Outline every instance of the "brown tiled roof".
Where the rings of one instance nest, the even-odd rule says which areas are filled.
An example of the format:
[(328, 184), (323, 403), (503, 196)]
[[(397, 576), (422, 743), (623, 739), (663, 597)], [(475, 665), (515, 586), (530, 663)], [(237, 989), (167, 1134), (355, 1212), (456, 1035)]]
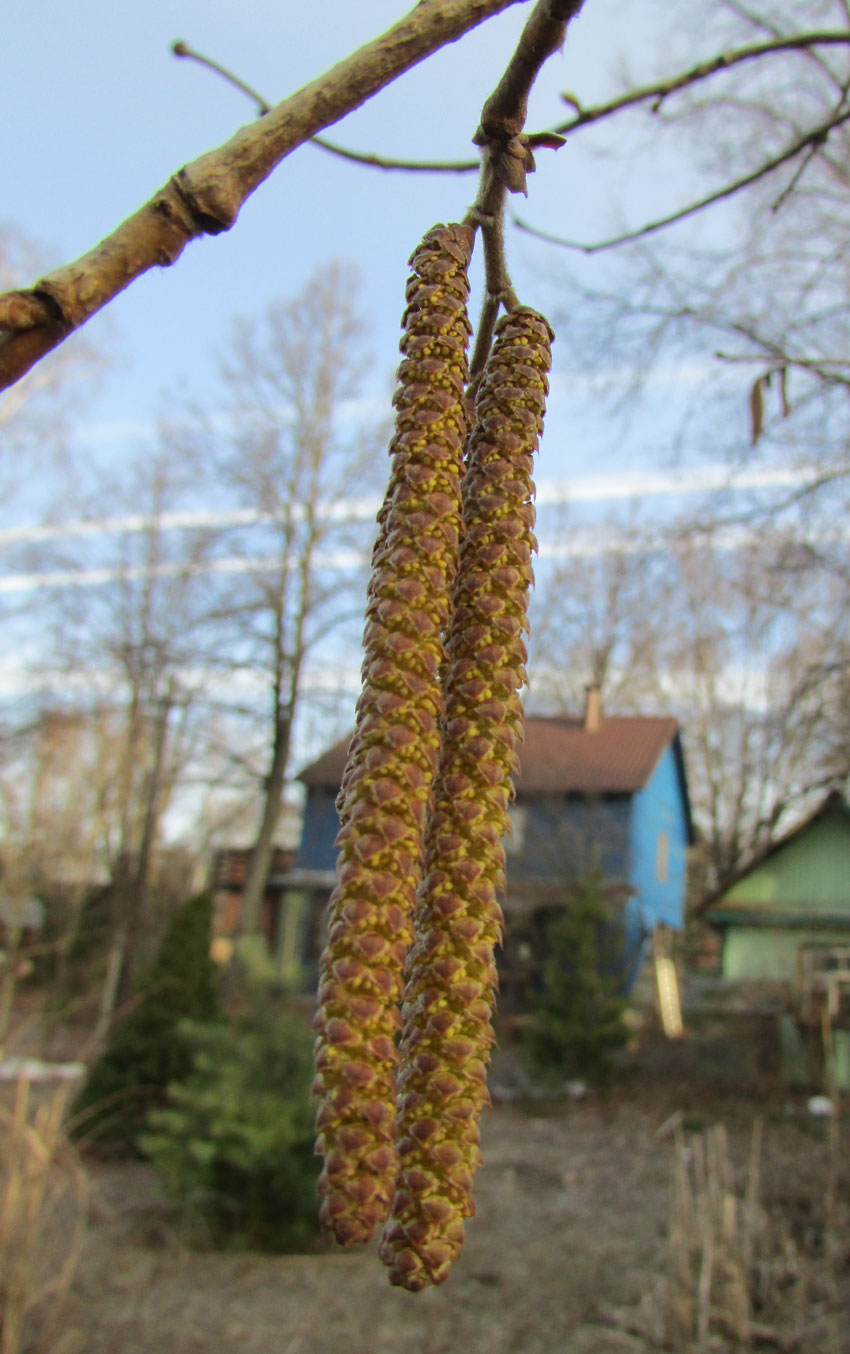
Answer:
[(561, 718), (528, 718), (525, 724), (525, 739), (520, 754), (520, 772), (516, 783), (518, 791), (527, 793), (566, 792), (591, 793), (634, 793), (647, 783), (659, 759), (678, 731), (677, 721), (669, 717), (627, 716), (602, 716), (595, 732), (587, 732), (581, 719)]
[[(679, 727), (673, 718), (642, 716), (602, 716), (597, 732), (587, 732), (581, 719), (528, 717), (525, 722), (525, 740), (520, 752), (520, 772), (517, 782), (518, 792), (531, 794), (558, 793), (634, 793), (646, 784), (662, 753), (675, 737)], [(340, 741), (300, 773), (299, 780), (309, 787), (334, 789), (339, 786), (346, 761), (348, 738)]]

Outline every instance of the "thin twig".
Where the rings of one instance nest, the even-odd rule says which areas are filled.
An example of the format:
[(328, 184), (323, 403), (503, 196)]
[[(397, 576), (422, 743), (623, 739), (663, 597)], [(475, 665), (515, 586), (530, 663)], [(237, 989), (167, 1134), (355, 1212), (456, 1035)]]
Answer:
[(481, 229), (485, 268), (485, 293), (476, 334), (476, 340), (470, 365), (470, 376), (466, 396), (469, 405), (474, 407), (475, 397), (492, 343), (496, 323), (503, 303), (507, 309), (514, 309), (518, 303), (507, 269), (504, 247), (504, 206), (507, 192), (506, 185), (485, 167), (482, 171), (481, 189), (477, 201), (466, 217), (467, 222)]
[(386, 171), (401, 171), (413, 173), (467, 174), (480, 168), (480, 159), (468, 159), (453, 161), (433, 160), (407, 160), (384, 157), (370, 152), (360, 152), (342, 146), (323, 137), (315, 136), (310, 139), (311, 144), (338, 157), (369, 168), (374, 168)]
[[(524, 133), (529, 93), (544, 62), (563, 45), (569, 21), (580, 11), (584, 0), (538, 0), (499, 83), (484, 104), (480, 124), (473, 141), (483, 148), (478, 196), (465, 221), (481, 230), (485, 269), (485, 292), (470, 369), (467, 399), (472, 404), (488, 357), (500, 309), (513, 310), (520, 304), (508, 274), (504, 244), (504, 210), (507, 192), (526, 192), (527, 175), (535, 169), (531, 138)], [(546, 134), (535, 142), (557, 148), (563, 138)]]
[[(310, 143), (334, 155), (366, 166), (389, 170), (406, 170), (412, 172), (469, 172), (480, 168), (478, 158), (452, 162), (440, 161), (416, 161), (388, 158), (371, 153), (352, 150), (321, 136), (310, 137)], [(260, 93), (222, 64), (191, 47), (183, 40), (174, 43), (171, 50), (175, 56), (192, 60), (219, 75), (226, 81), (245, 94), (256, 104), (259, 117), (271, 112), (272, 106)]]
[(822, 45), (850, 45), (850, 31), (809, 32), (758, 44), (753, 44), (726, 52), (666, 79), (639, 87), (604, 103), (585, 108), (569, 93), (562, 96), (576, 111), (574, 116), (553, 129), (561, 134), (566, 135), (588, 124), (602, 120), (626, 109), (653, 100), (652, 111), (656, 112), (670, 95), (723, 71), (731, 70), (734, 66), (762, 57), (790, 51), (808, 52), (811, 47)]
[(782, 153), (765, 162), (755, 170), (727, 184), (723, 187), (684, 207), (647, 223), (640, 227), (598, 242), (585, 242), (570, 240), (539, 230), (515, 215), (513, 221), (518, 228), (535, 237), (571, 250), (592, 254), (610, 250), (646, 237), (660, 230), (684, 220), (716, 203), (734, 195), (770, 174), (810, 147), (819, 148), (826, 140), (831, 131), (850, 120), (850, 110), (838, 117), (832, 117), (800, 138)]
[(563, 45), (568, 24), (581, 10), (584, 0), (539, 0), (523, 31), (517, 47), (499, 83), (482, 110), (481, 129), (488, 138), (497, 135), (519, 136), (524, 128), (530, 91), (544, 62)]
[[(850, 33), (839, 31), (805, 33), (732, 50), (666, 79), (639, 87), (602, 104), (583, 108), (571, 94), (561, 96), (576, 109), (576, 115), (554, 128), (529, 135), (528, 142), (531, 148), (549, 145), (553, 135), (564, 135), (653, 99), (653, 113), (657, 111), (668, 96), (736, 65), (762, 57), (793, 51), (809, 52), (814, 46), (850, 45)], [(373, 152), (357, 151), (320, 136), (313, 136), (311, 142), (330, 153), (366, 167), (410, 173), (469, 173), (479, 169), (479, 159), (429, 160), (392, 157)], [(249, 85), (220, 64), (179, 42), (172, 49), (176, 55), (190, 57), (221, 75), (255, 102), (261, 115), (272, 107)]]
[(234, 74), (230, 69), (192, 48), (184, 40), (177, 40), (172, 44), (171, 51), (176, 57), (189, 59), (211, 70), (245, 94), (257, 105), (258, 113), (261, 117), (270, 112), (272, 107), (256, 90)]
[(822, 147), (822, 143), (813, 143), (796, 168), (789, 181), (771, 205), (771, 211), (776, 214), (796, 189), (805, 171), (815, 158)]
[[(652, 100), (652, 112), (657, 113), (666, 99), (673, 94), (738, 65), (764, 57), (795, 51), (808, 56), (815, 55), (813, 49), (820, 46), (850, 46), (850, 32), (825, 30), (810, 32), (734, 49), (661, 81), (640, 87), (599, 105), (583, 107), (573, 95), (566, 93), (561, 96), (576, 110), (575, 116), (551, 129), (527, 135), (527, 144), (532, 149), (556, 145), (555, 139)], [(356, 151), (322, 137), (312, 137), (312, 143), (333, 154), (364, 166), (382, 170), (415, 173), (468, 173), (478, 168), (479, 162), (471, 159), (445, 160), (425, 160), (389, 157), (377, 153)], [(795, 174), (793, 182), (778, 201), (774, 210), (778, 209), (788, 192), (792, 190), (804, 169), (805, 165)], [(233, 77), (233, 83), (258, 98), (243, 82)], [(806, 165), (820, 148), (813, 144)], [(214, 62), (206, 62), (215, 70), (228, 74)]]

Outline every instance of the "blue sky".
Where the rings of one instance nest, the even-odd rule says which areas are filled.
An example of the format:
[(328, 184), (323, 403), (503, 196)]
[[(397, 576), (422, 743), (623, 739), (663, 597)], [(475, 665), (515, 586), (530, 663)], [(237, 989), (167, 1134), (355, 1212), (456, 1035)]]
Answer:
[[(0, 60), (0, 160), (4, 189), (0, 219), (41, 246), (47, 267), (73, 260), (107, 234), (186, 162), (226, 140), (255, 114), (245, 97), (196, 64), (174, 58), (169, 47), (178, 38), (226, 64), (273, 102), (307, 82), (407, 12), (406, 0), (311, 0), (309, 7), (280, 0), (149, 0), (142, 6), (103, 0), (19, 0), (6, 12)], [(364, 400), (379, 410), (388, 409), (409, 253), (431, 223), (461, 217), (475, 193), (475, 177), (389, 174), (345, 163), (308, 144), (294, 152), (244, 207), (231, 232), (190, 244), (173, 268), (148, 272), (88, 325), (84, 334), (109, 362), (96, 390), (81, 401), (73, 422), (74, 456), (79, 470), (111, 470), (138, 455), (160, 414), (178, 409), (187, 394), (214, 414), (217, 402), (216, 355), (224, 352), (234, 316), (259, 314), (270, 299), (294, 296), (314, 271), (335, 257), (353, 261), (362, 277), (361, 305), (371, 333), (372, 364)], [(547, 427), (539, 460), (541, 569), (554, 544), (547, 536), (546, 503), (573, 485), (579, 524), (592, 530), (614, 514), (634, 523), (624, 484), (640, 495), (643, 474), (669, 470), (666, 454), (684, 409), (705, 375), (691, 355), (654, 372), (638, 415), (624, 422), (598, 396), (607, 374), (570, 371), (565, 340), (557, 344)], [(331, 130), (334, 139), (361, 150), (430, 158), (467, 156), (482, 104), (510, 55), (530, 6), (518, 4), (419, 66)], [(671, 191), (672, 163), (661, 155), (610, 158), (602, 140), (581, 135), (556, 153), (540, 151), (528, 201), (516, 200), (523, 216), (557, 233), (587, 238), (604, 234), (626, 214), (637, 221)], [(642, 78), (675, 65), (668, 41), (669, 16), (661, 0), (587, 0), (562, 53), (548, 62), (532, 95), (528, 126), (532, 131), (564, 119), (563, 89), (591, 103), (615, 91), (625, 55)], [(559, 251), (509, 230), (509, 261), (520, 298), (546, 312), (558, 307)], [(0, 529), (36, 522), (50, 486), (50, 448), (42, 448), (42, 462), (32, 459), (26, 489), (0, 511)], [(644, 518), (669, 515), (681, 501), (674, 481), (661, 493), (655, 480), (640, 506)], [(0, 563), (13, 573), (24, 567), (0, 535)], [(688, 459), (715, 462), (718, 454), (691, 445)], [(679, 166), (672, 192), (686, 192)], [(93, 542), (91, 568), (100, 562)]]
[[(45, 269), (72, 261), (109, 233), (185, 163), (225, 141), (255, 116), (249, 101), (211, 74), (170, 54), (176, 38), (223, 62), (273, 102), (311, 80), (404, 14), (413, 0), (310, 0), (241, 0), (8, 0), (0, 49), (0, 182), (0, 225), (19, 230), (42, 250)], [(91, 322), (85, 336), (109, 361), (96, 390), (79, 402), (72, 429), (74, 461), (83, 470), (114, 469), (138, 456), (160, 415), (190, 396), (214, 416), (219, 400), (216, 365), (236, 316), (259, 315), (270, 300), (295, 296), (315, 270), (335, 258), (352, 260), (362, 277), (361, 307), (371, 333), (372, 362), (364, 401), (388, 411), (409, 254), (428, 226), (461, 217), (475, 194), (475, 177), (387, 174), (345, 163), (308, 144), (294, 152), (248, 202), (231, 232), (190, 245), (173, 268), (148, 273)], [(712, 470), (689, 481), (672, 477), (671, 448), (685, 410), (706, 379), (705, 359), (689, 352), (653, 372), (638, 413), (624, 420), (599, 395), (602, 385), (628, 383), (628, 371), (570, 369), (564, 337), (556, 344), (552, 394), (538, 467), (540, 580), (563, 544), (548, 529), (559, 521), (558, 494), (573, 492), (568, 548), (593, 550), (594, 530), (603, 542), (610, 518), (631, 524), (668, 518), (681, 506), (685, 487), (716, 494), (722, 482)], [(517, 5), (403, 77), (328, 133), (356, 149), (394, 155), (455, 158), (469, 154), (482, 103), (505, 66), (531, 4)], [(581, 135), (556, 153), (542, 151), (520, 214), (551, 232), (575, 238), (596, 238), (688, 195), (687, 172), (664, 153), (613, 158), (600, 138)], [(533, 92), (528, 126), (531, 131), (563, 121), (565, 88), (588, 104), (615, 92), (624, 58), (641, 79), (679, 67), (668, 40), (670, 0), (590, 0), (571, 27), (564, 54), (549, 61)], [(27, 463), (25, 491), (0, 509), (0, 573), (25, 573), (27, 560), (8, 530), (38, 521), (52, 485), (50, 447)], [(559, 251), (509, 230), (509, 262), (521, 300), (551, 314), (559, 305)], [(7, 657), (0, 665), (0, 696), (26, 688), (25, 648), (9, 636), (40, 631), (33, 591), (10, 591), (0, 599), (7, 617)], [(722, 454), (705, 421), (682, 451), (683, 465), (717, 466)], [(699, 54), (699, 0), (679, 0), (679, 19), (694, 11), (695, 59)], [(94, 536), (88, 568), (97, 569), (104, 551)], [(743, 391), (739, 440), (746, 446), (746, 395)], [(209, 502), (186, 503), (185, 509), (203, 511)]]
[[(225, 140), (254, 114), (244, 97), (207, 72), (169, 54), (176, 37), (224, 62), (273, 101), (312, 78), (406, 12), (401, 0), (371, 0), (357, 5), (315, 0), (308, 7), (268, 0), (153, 0), (134, 6), (97, 0), (29, 0), (6, 13), (0, 64), (0, 107), (7, 134), (2, 140), (3, 222), (24, 232), (41, 246), (48, 265), (72, 260), (104, 236), (187, 161)], [(215, 402), (215, 353), (223, 350), (233, 316), (257, 313), (270, 298), (295, 294), (314, 270), (333, 257), (351, 259), (362, 272), (362, 306), (373, 335), (372, 397), (384, 399), (394, 369), (407, 256), (428, 225), (462, 215), (474, 193), (475, 178), (393, 175), (351, 166), (307, 145), (294, 153), (246, 205), (231, 233), (191, 244), (174, 267), (146, 274), (87, 326), (87, 338), (110, 359), (98, 391), (79, 411), (74, 434), (85, 456), (110, 460), (126, 457), (174, 392), (190, 389), (203, 402)], [(511, 51), (529, 6), (519, 4), (410, 73), (333, 129), (334, 138), (361, 149), (410, 155), (458, 157), (468, 154), (480, 107)], [(652, 35), (636, 25), (624, 0), (590, 0), (572, 28), (564, 54), (550, 61), (534, 93), (528, 127), (549, 126), (564, 116), (559, 91), (569, 87), (588, 101), (613, 87), (612, 68), (622, 46), (651, 45)], [(610, 221), (613, 171), (576, 140), (558, 153), (541, 153), (525, 214), (569, 234), (594, 232)], [(572, 402), (554, 402), (541, 475), (583, 473), (572, 447), (581, 442), (597, 470), (606, 448), (606, 427), (586, 421), (581, 391)], [(553, 252), (513, 232), (510, 243), (511, 266), (523, 300), (546, 310), (552, 299)], [(639, 433), (631, 451), (641, 454)]]

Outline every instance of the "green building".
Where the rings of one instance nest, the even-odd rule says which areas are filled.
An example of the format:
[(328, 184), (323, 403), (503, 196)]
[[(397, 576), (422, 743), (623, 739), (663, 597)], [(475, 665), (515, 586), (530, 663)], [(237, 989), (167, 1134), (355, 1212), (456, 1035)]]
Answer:
[(841, 794), (833, 791), (813, 814), (771, 847), (740, 874), (724, 892), (710, 901), (703, 918), (722, 934), (722, 975), (727, 981), (781, 987), (787, 998), (787, 1011), (780, 1023), (785, 1066), (792, 1075), (805, 1047), (822, 1038), (827, 1045), (839, 1085), (850, 1088), (850, 809)]

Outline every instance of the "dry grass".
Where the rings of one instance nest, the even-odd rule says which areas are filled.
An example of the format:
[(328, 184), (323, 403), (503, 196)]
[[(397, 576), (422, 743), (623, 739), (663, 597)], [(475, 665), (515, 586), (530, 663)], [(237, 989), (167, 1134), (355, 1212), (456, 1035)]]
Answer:
[(837, 1132), (830, 1143), (833, 1165), (823, 1204), (823, 1246), (816, 1258), (806, 1254), (793, 1238), (788, 1220), (769, 1212), (762, 1201), (761, 1180), (763, 1121), (754, 1120), (744, 1187), (737, 1190), (724, 1126), (718, 1125), (698, 1136), (686, 1139), (680, 1121), (675, 1128), (669, 1232), (670, 1269), (666, 1287), (666, 1346), (699, 1354), (706, 1350), (768, 1348), (790, 1351), (810, 1347), (814, 1336), (821, 1354), (840, 1354), (845, 1348), (838, 1318), (837, 1258), (839, 1253), (835, 1199), (835, 1169), (838, 1147)]
[(719, 1328), (745, 1348), (750, 1343), (752, 1323), (750, 1279), (756, 1247), (762, 1242), (765, 1220), (758, 1201), (763, 1121), (755, 1120), (745, 1196), (736, 1194), (729, 1158), (725, 1127), (719, 1125), (687, 1142), (680, 1124), (676, 1128), (673, 1164), (669, 1236), (670, 1268), (668, 1291), (668, 1335), (675, 1347), (705, 1349), (710, 1335)]
[[(850, 1354), (850, 1330), (846, 1320), (847, 1268), (850, 1263), (850, 1212), (846, 1205), (846, 1180), (841, 1168), (837, 1119), (825, 1137), (801, 1121), (796, 1150), (776, 1152), (775, 1130), (766, 1136), (761, 1117), (753, 1119), (748, 1148), (737, 1131), (733, 1150), (722, 1122), (694, 1135), (685, 1131), (683, 1112), (677, 1111), (653, 1134), (656, 1142), (673, 1139), (667, 1226), (667, 1269), (645, 1292), (635, 1308), (610, 1307), (604, 1312), (608, 1328), (622, 1332), (629, 1349), (687, 1354), (721, 1354), (749, 1350), (779, 1351), (783, 1354)], [(808, 1151), (810, 1171), (799, 1158)]]
[(86, 1176), (62, 1129), (68, 1091), (65, 1087), (37, 1095), (24, 1076), (17, 1081), (11, 1106), (0, 1106), (0, 1354), (65, 1354), (72, 1346), (61, 1334), (63, 1306), (80, 1255), (87, 1211), (88, 1193)]

